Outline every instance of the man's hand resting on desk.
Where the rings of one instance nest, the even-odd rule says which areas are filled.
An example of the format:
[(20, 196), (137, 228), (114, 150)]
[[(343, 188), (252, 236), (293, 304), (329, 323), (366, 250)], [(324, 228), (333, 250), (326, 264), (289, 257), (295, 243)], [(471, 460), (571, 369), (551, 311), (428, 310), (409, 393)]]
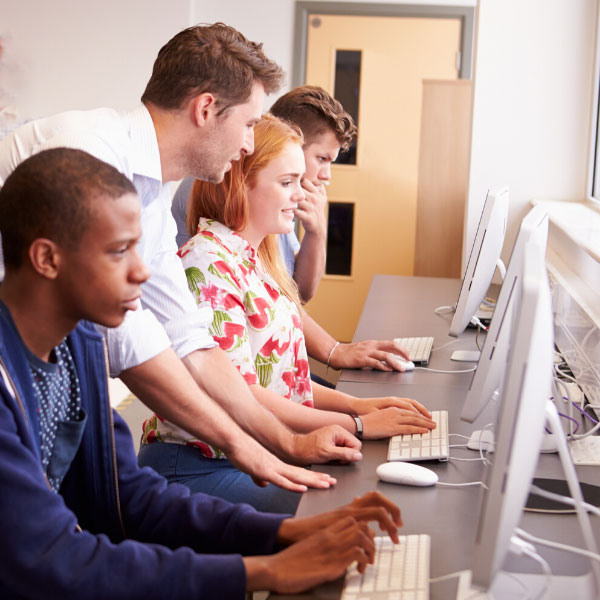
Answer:
[(400, 370), (400, 365), (398, 360), (394, 358), (396, 354), (409, 361), (409, 357), (406, 352), (399, 344), (392, 340), (367, 340), (355, 343), (341, 343), (335, 350), (330, 360), (330, 366), (335, 369), (352, 368), (363, 368), (367, 367), (378, 370), (387, 371)]
[(344, 428), (338, 425), (330, 425), (306, 434), (295, 434), (294, 439), (294, 452), (292, 460), (301, 464), (323, 463), (334, 460), (346, 463), (362, 460), (361, 447), (361, 442)]
[(346, 506), (312, 517), (287, 519), (282, 522), (278, 535), (279, 544), (290, 544), (286, 549), (272, 556), (243, 558), (247, 574), (247, 591), (266, 589), (282, 593), (296, 593), (341, 576), (349, 565), (355, 561), (359, 563), (358, 568), (362, 573), (368, 563), (372, 563), (374, 558), (374, 532), (368, 528), (367, 521), (377, 521), (381, 529), (389, 534), (394, 541), (398, 541), (397, 530), (402, 524), (398, 507), (378, 492), (369, 492)]
[(327, 474), (312, 471), (296, 466), (285, 463), (265, 449), (253, 439), (245, 436), (239, 442), (234, 449), (229, 449), (227, 455), (230, 462), (240, 470), (249, 474), (257, 485), (263, 487), (271, 483), (288, 490), (298, 492), (305, 492), (308, 487), (326, 489), (335, 484), (336, 480)]

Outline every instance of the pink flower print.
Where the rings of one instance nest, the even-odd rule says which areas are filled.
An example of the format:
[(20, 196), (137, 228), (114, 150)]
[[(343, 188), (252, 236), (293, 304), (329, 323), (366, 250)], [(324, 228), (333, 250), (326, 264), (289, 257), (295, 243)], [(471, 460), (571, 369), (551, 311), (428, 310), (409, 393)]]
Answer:
[(299, 315), (295, 313), (291, 314), (293, 324), (295, 328), (301, 331), (303, 331), (303, 324), (301, 319)]
[(223, 303), (222, 307), (226, 310), (233, 308), (239, 307), (244, 309), (243, 303), (240, 297), (236, 295), (231, 293), (226, 293), (223, 299)]
[(224, 335), (222, 337), (218, 336), (213, 336), (213, 338), (219, 345), (222, 350), (227, 351), (240, 344), (240, 338), (244, 337), (245, 330), (245, 326), (229, 321), (224, 321), (223, 324)]
[(279, 336), (275, 334), (266, 342), (258, 352), (265, 357), (269, 357), (274, 352), (278, 357), (282, 357), (289, 348), (291, 343), (291, 332), (287, 332), (287, 336), (285, 330), (281, 330)]
[(235, 281), (236, 279), (235, 274), (233, 270), (228, 263), (222, 260), (218, 260), (212, 263), (217, 271), (222, 274), (228, 276)]
[(248, 385), (254, 385), (258, 383), (258, 378), (256, 374), (252, 372), (248, 372), (242, 373), (241, 372), (239, 365), (237, 368)]
[(296, 371), (296, 376), (299, 378), (310, 378), (309, 368), (309, 364), (307, 360), (303, 359), (297, 359), (295, 363)]
[(198, 229), (198, 233), (205, 238), (209, 239), (220, 247), (228, 253), (231, 254), (231, 250), (225, 245), (223, 243), (220, 238), (216, 236), (213, 232), (206, 230), (200, 231), (200, 226)]
[(187, 245), (189, 244), (185, 244), (185, 245), (178, 249), (177, 251), (177, 255), (181, 258), (182, 258), (187, 255), (190, 252), (191, 248)]
[(256, 330), (262, 330), (266, 328), (273, 319), (273, 310), (265, 299), (259, 297), (255, 297), (252, 302), (255, 312), (247, 315), (250, 325)]
[(286, 399), (291, 399), (292, 391), (294, 386), (294, 382), (295, 378), (292, 370), (287, 370), (283, 373), (282, 378), (283, 382), (287, 385), (288, 391), (285, 395)]
[(268, 284), (268, 283), (264, 282), (264, 286), (267, 292), (271, 298), (274, 302), (277, 301), (280, 295), (279, 291)]
[(201, 287), (201, 296), (202, 300), (209, 302), (212, 309), (214, 309), (222, 305), (221, 301), (222, 289), (213, 284), (209, 283), (208, 285)]
[(215, 454), (210, 446), (200, 441), (186, 441), (185, 445), (194, 447), (198, 448), (203, 456), (207, 458), (215, 458)]

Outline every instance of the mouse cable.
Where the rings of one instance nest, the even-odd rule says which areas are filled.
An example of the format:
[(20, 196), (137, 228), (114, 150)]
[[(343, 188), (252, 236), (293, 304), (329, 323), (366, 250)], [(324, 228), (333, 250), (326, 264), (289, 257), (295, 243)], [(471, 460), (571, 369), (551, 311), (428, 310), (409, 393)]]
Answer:
[(456, 310), (456, 306), (451, 306), (447, 305), (445, 306), (440, 306), (435, 309), (434, 308), (434, 313), (440, 315), (451, 313), (454, 313)]
[(414, 370), (423, 370), (438, 373), (447, 374), (464, 373), (468, 373), (476, 371), (476, 367), (470, 368), (472, 369), (458, 370), (442, 370), (434, 369), (426, 367), (420, 367), (416, 366)]
[(536, 561), (541, 566), (545, 582), (543, 587), (533, 600), (538, 600), (544, 598), (551, 585), (552, 579), (552, 572), (550, 566), (546, 560), (539, 554), (534, 546), (528, 542), (523, 540), (516, 533), (511, 536), (509, 551), (514, 554), (520, 556), (524, 555)]
[[(530, 485), (530, 492), (548, 499), (571, 506), (575, 507), (577, 503), (575, 501), (572, 497), (558, 494), (548, 491), (534, 484)], [(600, 508), (586, 502), (582, 502), (581, 506), (589, 512), (596, 516), (600, 516)]]
[(452, 579), (459, 578), (467, 577), (470, 579), (471, 575), (471, 571), (467, 570), (463, 570), (465, 571), (460, 571), (429, 579), (429, 584), (433, 584)]
[(480, 486), (485, 489), (489, 489), (485, 483), (481, 481), (469, 482), (461, 483), (443, 482), (437, 481), (435, 485), (441, 485), (451, 487), (459, 487), (476, 486)]
[(448, 460), (457, 461), (462, 461), (466, 462), (475, 461), (484, 461), (485, 463), (489, 463), (486, 457), (469, 458), (465, 458), (451, 457), (449, 455)]
[(452, 340), (440, 346), (431, 349), (431, 352), (437, 351), (449, 345), (457, 343), (462, 340), (458, 339), (454, 339), (456, 340)]
[[(495, 600), (494, 596), (488, 591), (475, 590), (471, 586), (472, 570), (465, 570), (429, 579), (429, 584), (434, 584), (452, 579), (458, 579), (457, 596), (465, 600)], [(528, 590), (524, 582), (511, 573), (503, 572), (505, 575), (514, 580), (519, 584), (524, 593), (523, 598), (528, 599), (529, 597)]]
[(577, 383), (577, 381), (574, 376), (566, 372), (559, 368), (559, 365), (554, 365), (554, 369), (556, 373), (556, 374), (565, 379), (572, 382)]
[(549, 540), (539, 538), (519, 528), (515, 528), (515, 533), (520, 537), (532, 542), (552, 548), (581, 555), (593, 560), (600, 561), (600, 555), (585, 549), (563, 544)]

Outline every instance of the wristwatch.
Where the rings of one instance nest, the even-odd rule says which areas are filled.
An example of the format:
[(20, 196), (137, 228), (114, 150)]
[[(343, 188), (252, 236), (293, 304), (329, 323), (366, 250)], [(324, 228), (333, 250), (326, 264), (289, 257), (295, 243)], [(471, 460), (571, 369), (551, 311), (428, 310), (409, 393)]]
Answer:
[(355, 415), (351, 415), (354, 420), (356, 424), (356, 429), (355, 436), (360, 440), (364, 439), (363, 438), (363, 425), (362, 421), (359, 416)]

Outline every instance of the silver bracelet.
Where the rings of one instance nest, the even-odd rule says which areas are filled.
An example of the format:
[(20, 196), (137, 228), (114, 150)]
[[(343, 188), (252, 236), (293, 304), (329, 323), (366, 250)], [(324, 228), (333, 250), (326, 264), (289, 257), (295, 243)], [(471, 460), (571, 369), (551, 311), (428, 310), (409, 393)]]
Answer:
[(339, 345), (341, 343), (338, 341), (336, 341), (331, 350), (328, 357), (326, 365), (328, 369), (330, 365), (330, 361), (334, 352)]
[(362, 421), (359, 416), (355, 415), (351, 415), (354, 420), (356, 424), (356, 431), (354, 435), (360, 440), (364, 439), (363, 438), (363, 425)]

